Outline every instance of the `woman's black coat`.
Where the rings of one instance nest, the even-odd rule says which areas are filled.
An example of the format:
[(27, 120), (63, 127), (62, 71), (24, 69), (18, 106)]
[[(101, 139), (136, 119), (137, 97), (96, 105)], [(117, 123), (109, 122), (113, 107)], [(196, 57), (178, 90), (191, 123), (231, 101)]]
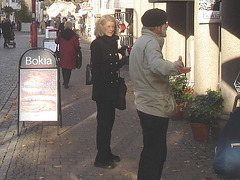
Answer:
[(119, 60), (118, 51), (119, 53), (117, 41), (119, 37), (114, 35), (111, 37), (105, 36), (99, 37), (92, 42), (90, 47), (91, 51), (92, 70), (93, 80), (93, 85), (92, 98), (94, 101), (99, 100), (116, 100), (117, 98), (119, 88), (118, 77), (119, 77), (118, 73), (119, 69), (127, 62), (123, 59), (124, 60)]

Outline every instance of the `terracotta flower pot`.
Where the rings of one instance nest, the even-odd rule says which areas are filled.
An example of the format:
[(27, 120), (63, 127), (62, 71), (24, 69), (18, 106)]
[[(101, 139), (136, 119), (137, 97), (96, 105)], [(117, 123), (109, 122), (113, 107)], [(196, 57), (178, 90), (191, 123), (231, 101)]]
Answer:
[(209, 136), (210, 126), (205, 124), (197, 123), (190, 123), (190, 127), (191, 126), (194, 138), (197, 141), (208, 141)]
[(175, 120), (181, 120), (183, 115), (182, 111), (181, 110), (181, 109), (184, 105), (184, 103), (180, 103), (182, 104), (177, 105), (179, 104), (176, 105), (177, 109), (177, 113), (170, 119), (177, 121)]

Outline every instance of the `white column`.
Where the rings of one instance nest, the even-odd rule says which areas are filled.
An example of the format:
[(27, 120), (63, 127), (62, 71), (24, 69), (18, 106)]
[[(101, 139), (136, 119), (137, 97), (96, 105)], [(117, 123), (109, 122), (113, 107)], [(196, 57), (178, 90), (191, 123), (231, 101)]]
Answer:
[(195, 38), (194, 47), (195, 51), (194, 58), (194, 78), (195, 86), (194, 88), (196, 93), (203, 94), (209, 89), (213, 90), (217, 90), (219, 86), (219, 55), (218, 38), (219, 34), (218, 29), (218, 24), (200, 24), (198, 21), (198, 7), (199, 0), (195, 0), (195, 5), (194, 9), (195, 14), (194, 21), (194, 34)]

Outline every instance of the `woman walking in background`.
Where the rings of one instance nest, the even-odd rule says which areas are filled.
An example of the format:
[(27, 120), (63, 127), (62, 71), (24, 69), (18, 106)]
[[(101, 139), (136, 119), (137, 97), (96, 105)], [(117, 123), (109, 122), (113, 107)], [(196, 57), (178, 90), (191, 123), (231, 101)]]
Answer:
[(45, 34), (46, 23), (45, 20), (42, 20), (39, 26), (39, 27), (41, 30), (41, 34)]
[(110, 145), (111, 137), (111, 133), (115, 118), (115, 110), (117, 97), (119, 89), (118, 76), (119, 78), (118, 72), (121, 67), (125, 64), (127, 59), (126, 57), (120, 58), (119, 53), (117, 42), (119, 38), (117, 35), (118, 30), (117, 29), (116, 22), (115, 18), (109, 15), (104, 15), (98, 20), (96, 24), (95, 33), (96, 39), (92, 42), (90, 47), (91, 51), (92, 70), (93, 80), (93, 86), (92, 99), (96, 101), (97, 109), (97, 148), (98, 152), (95, 161), (94, 165), (101, 168), (112, 169), (117, 165), (113, 162), (120, 162), (120, 157), (112, 154)]
[(58, 34), (58, 35), (55, 41), (56, 44), (59, 44), (60, 62), (60, 66), (62, 69), (63, 81), (64, 88), (69, 88), (69, 83), (71, 75), (71, 71), (76, 68), (76, 54), (80, 47), (79, 38), (77, 34), (72, 30), (73, 24), (72, 26), (72, 22), (68, 21), (67, 21), (64, 26), (64, 30)]
[(62, 32), (64, 30), (64, 26), (67, 21), (67, 18), (65, 17), (63, 17), (62, 22), (59, 24), (58, 29), (58, 33)]

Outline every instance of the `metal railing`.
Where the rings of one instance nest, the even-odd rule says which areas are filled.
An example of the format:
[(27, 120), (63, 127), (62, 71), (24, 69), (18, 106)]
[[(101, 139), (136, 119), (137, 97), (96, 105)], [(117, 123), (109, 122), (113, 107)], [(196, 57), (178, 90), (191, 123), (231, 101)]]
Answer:
[(123, 46), (128, 46), (128, 47), (133, 45), (133, 35), (121, 35), (119, 36), (120, 40), (120, 44)]

